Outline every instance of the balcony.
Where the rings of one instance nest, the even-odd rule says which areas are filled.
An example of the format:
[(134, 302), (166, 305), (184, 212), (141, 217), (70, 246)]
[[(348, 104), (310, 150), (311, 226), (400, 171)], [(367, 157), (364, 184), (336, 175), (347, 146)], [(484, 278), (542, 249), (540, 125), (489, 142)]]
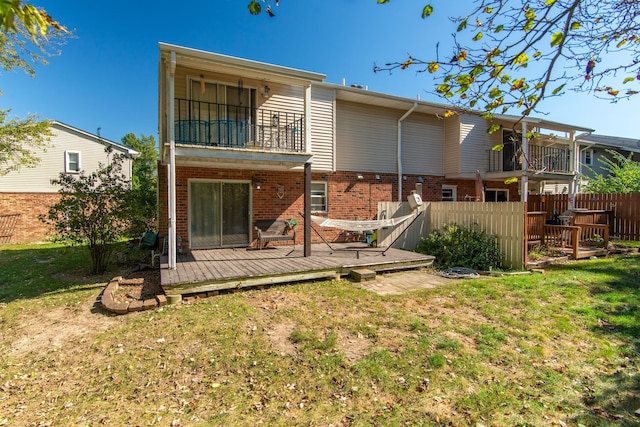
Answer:
[(245, 149), (253, 149), (283, 152), (304, 152), (304, 115), (296, 113), (198, 101), (183, 99), (175, 99), (175, 143), (197, 146)]
[[(529, 147), (528, 159), (529, 163), (529, 170), (538, 173), (571, 173), (570, 160), (570, 149), (567, 147), (552, 147), (532, 144)], [(488, 172), (504, 172), (518, 170), (522, 170), (522, 157), (518, 150), (514, 150), (512, 145), (505, 145), (502, 151), (490, 151), (489, 156), (489, 168)]]

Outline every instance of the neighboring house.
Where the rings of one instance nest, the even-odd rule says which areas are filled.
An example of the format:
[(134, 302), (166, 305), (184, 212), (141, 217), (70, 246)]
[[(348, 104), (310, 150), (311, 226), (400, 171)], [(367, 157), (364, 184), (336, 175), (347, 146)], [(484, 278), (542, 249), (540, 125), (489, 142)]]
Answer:
[(608, 159), (614, 158), (608, 151), (615, 151), (627, 158), (631, 153), (633, 161), (640, 161), (640, 139), (635, 139), (593, 134), (585, 134), (577, 137), (580, 151), (580, 167), (579, 172), (584, 177), (594, 178), (597, 175), (607, 175), (606, 164), (601, 160)]
[(89, 173), (98, 168), (99, 163), (107, 163), (112, 155), (105, 151), (105, 147), (112, 147), (112, 153), (123, 153), (128, 156), (123, 166), (123, 173), (131, 179), (132, 159), (139, 154), (136, 151), (113, 142), (57, 121), (51, 121), (51, 130), (53, 134), (45, 151), (37, 150), (37, 156), (41, 161), (34, 168), (24, 167), (0, 177), (0, 243), (23, 243), (47, 240), (49, 230), (38, 216), (47, 214), (49, 208), (59, 200), (58, 187), (51, 184), (51, 179), (57, 179), (60, 173), (78, 174), (82, 171)]
[[(177, 247), (179, 237), (184, 249), (249, 246), (256, 238), (252, 226), (257, 220), (275, 218), (301, 220), (300, 212), (349, 220), (382, 218), (386, 213), (377, 211), (377, 202), (405, 200), (414, 190), (426, 201), (454, 200), (477, 200), (476, 171), (480, 172), (488, 202), (524, 200), (530, 191), (538, 192), (545, 182), (573, 182), (577, 169), (575, 134), (592, 130), (538, 119), (501, 116), (497, 120), (505, 128), (491, 135), (487, 134), (487, 123), (475, 114), (460, 114), (444, 119), (450, 106), (373, 92), (365, 89), (324, 82), (326, 75), (160, 43), (159, 128), (160, 150), (159, 180), (160, 204), (165, 210), (160, 216), (160, 233), (169, 235), (170, 246)], [(362, 236), (334, 229), (321, 229), (322, 236), (329, 241), (358, 239)], [(515, 122), (518, 133), (539, 132), (538, 138), (514, 146), (509, 137)], [(306, 246), (313, 236), (305, 221), (305, 233), (298, 231)], [(507, 185), (505, 179), (516, 176), (519, 183)], [(492, 151), (492, 147), (505, 142), (503, 151)], [(176, 261), (170, 250), (169, 266)]]

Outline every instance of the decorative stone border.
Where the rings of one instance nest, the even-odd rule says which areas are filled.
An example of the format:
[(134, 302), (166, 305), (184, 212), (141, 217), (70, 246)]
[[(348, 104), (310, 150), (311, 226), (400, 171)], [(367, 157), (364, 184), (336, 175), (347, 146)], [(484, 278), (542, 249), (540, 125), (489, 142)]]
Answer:
[(114, 295), (123, 279), (120, 275), (110, 281), (103, 292), (101, 299), (101, 305), (107, 310), (119, 314), (126, 314), (130, 312), (140, 311), (152, 309), (163, 306), (167, 304), (167, 297), (164, 295), (156, 295), (154, 299), (137, 300), (126, 302), (115, 302)]

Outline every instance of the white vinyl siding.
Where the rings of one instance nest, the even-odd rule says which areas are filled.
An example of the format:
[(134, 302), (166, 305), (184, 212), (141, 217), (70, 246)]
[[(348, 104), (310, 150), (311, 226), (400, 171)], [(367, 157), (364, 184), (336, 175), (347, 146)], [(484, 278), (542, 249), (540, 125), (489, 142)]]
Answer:
[(334, 120), (335, 92), (329, 89), (312, 87), (311, 102), (311, 147), (313, 155), (312, 170), (333, 171), (334, 155)]
[(336, 161), (338, 170), (346, 170), (366, 172), (392, 173), (397, 172), (397, 120), (402, 116), (402, 112), (398, 110), (390, 110), (377, 107), (346, 102), (337, 102), (336, 133)]
[(457, 177), (460, 172), (460, 116), (455, 116), (445, 120), (444, 152), (444, 161), (445, 175), (448, 177)]
[(270, 96), (267, 98), (262, 98), (263, 102), (260, 106), (260, 99), (258, 103), (261, 109), (272, 110), (285, 113), (293, 113), (301, 115), (304, 114), (304, 88), (300, 86), (292, 86), (273, 83), (269, 84), (270, 90)]
[(487, 132), (488, 123), (479, 116), (469, 115), (461, 115), (460, 136), (460, 173), (459, 177), (466, 178), (474, 178), (477, 170), (483, 172), (489, 170), (489, 153), (492, 147), (501, 142), (502, 132), (496, 132), (490, 136)]
[[(97, 169), (99, 163), (107, 164), (109, 160), (105, 151), (105, 144), (98, 142), (97, 138), (91, 138), (80, 133), (75, 132), (71, 129), (54, 124), (51, 129), (54, 134), (46, 151), (37, 150), (36, 154), (40, 161), (38, 165), (33, 168), (23, 167), (0, 178), (0, 192), (39, 193), (56, 193), (59, 189), (53, 186), (50, 181), (59, 177), (60, 173), (66, 172), (65, 166), (68, 153), (80, 153), (80, 168), (88, 174)], [(123, 165), (123, 172), (129, 179), (131, 176), (131, 160), (127, 159)], [(114, 153), (120, 153), (120, 150), (114, 150)]]
[(414, 113), (401, 123), (402, 129), (402, 165), (404, 174), (431, 175), (440, 176), (444, 175), (443, 160), (443, 129), (444, 123), (436, 117), (431, 115), (419, 114)]

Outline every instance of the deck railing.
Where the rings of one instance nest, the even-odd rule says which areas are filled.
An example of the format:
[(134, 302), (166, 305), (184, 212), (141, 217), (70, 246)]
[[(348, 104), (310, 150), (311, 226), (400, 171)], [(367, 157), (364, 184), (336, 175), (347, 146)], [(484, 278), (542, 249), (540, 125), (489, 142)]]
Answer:
[(210, 146), (230, 148), (262, 149), (273, 151), (304, 152), (304, 114), (281, 111), (213, 103), (183, 99), (175, 99), (175, 143), (203, 146)]
[[(529, 146), (529, 152), (527, 157), (529, 164), (529, 169), (534, 171), (559, 173), (567, 173), (571, 171), (570, 164), (570, 152), (569, 148), (557, 147), (550, 147), (533, 144)], [(502, 151), (495, 151), (491, 150), (489, 154), (489, 172), (498, 172), (520, 170), (522, 166), (522, 157), (520, 153), (508, 154)]]

